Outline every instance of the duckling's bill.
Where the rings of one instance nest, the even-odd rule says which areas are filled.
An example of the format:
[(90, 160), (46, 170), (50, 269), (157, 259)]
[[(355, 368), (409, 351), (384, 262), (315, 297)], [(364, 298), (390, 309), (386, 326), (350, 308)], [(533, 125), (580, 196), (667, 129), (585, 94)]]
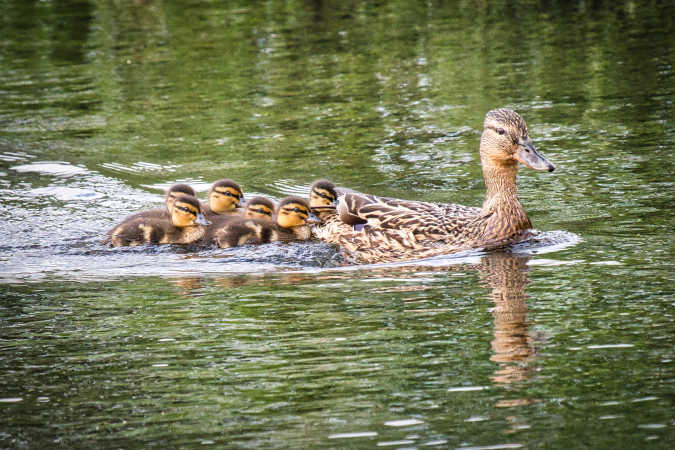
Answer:
[(309, 212), (309, 214), (306, 222), (311, 225), (312, 224), (319, 224), (324, 222), (313, 212)]
[(195, 224), (200, 225), (202, 225), (206, 226), (211, 224), (212, 223), (208, 220), (206, 218), (202, 213), (198, 213), (196, 216)]

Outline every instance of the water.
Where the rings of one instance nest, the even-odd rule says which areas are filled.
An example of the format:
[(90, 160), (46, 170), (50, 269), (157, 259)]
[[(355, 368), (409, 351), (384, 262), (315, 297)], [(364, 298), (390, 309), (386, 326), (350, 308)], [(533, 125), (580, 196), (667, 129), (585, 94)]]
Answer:
[[(673, 9), (662, 3), (550, 3), (392, 2), (388, 3), (155, 1), (109, 2), (5, 1), (0, 26), (0, 361), (0, 446), (10, 448), (62, 447), (503, 448), (671, 448), (673, 440), (673, 190)], [(174, 182), (189, 182), (203, 195), (212, 181), (226, 176), (239, 180), (247, 195), (305, 194), (313, 179), (324, 177), (351, 188), (393, 197), (481, 205), (484, 191), (477, 152), (484, 112), (504, 105), (522, 113), (537, 148), (558, 167), (552, 175), (521, 170), (518, 195), (543, 239), (499, 252), (473, 252), (411, 263), (344, 267), (335, 248), (319, 243), (222, 250), (171, 247), (110, 249), (99, 245), (104, 233), (129, 212), (163, 205), (163, 190)]]

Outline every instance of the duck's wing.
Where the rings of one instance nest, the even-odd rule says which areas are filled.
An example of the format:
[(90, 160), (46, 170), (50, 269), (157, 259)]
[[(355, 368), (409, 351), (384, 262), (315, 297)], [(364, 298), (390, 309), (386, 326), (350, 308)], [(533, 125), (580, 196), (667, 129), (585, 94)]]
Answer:
[(377, 228), (393, 230), (405, 230), (425, 240), (443, 240), (457, 232), (457, 228), (468, 222), (475, 220), (481, 213), (481, 209), (462, 206), (461, 205), (408, 201), (353, 192), (349, 192), (340, 197), (338, 205), (338, 213), (342, 221), (350, 225), (368, 224), (370, 228)]
[(445, 216), (462, 216), (478, 214), (482, 208), (473, 207), (450, 203), (428, 202), (409, 200), (404, 200), (388, 197), (377, 196), (360, 192), (346, 188), (338, 187), (336, 191), (343, 204), (342, 207), (344, 207), (353, 214), (358, 215), (357, 211), (361, 206), (374, 203), (385, 204), (393, 207), (428, 212), (434, 214), (439, 214)]

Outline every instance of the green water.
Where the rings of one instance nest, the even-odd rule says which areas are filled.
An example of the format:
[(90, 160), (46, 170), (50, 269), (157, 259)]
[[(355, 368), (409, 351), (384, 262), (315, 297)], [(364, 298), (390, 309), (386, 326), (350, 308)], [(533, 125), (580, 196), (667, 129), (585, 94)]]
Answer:
[[(0, 369), (0, 448), (131, 448), (672, 448), (675, 438), (673, 193), (675, 10), (665, 2), (395, 2), (52, 1), (0, 0)], [(177, 181), (189, 182), (203, 193), (216, 178), (238, 179), (247, 194), (302, 195), (319, 176), (356, 189), (391, 197), (481, 205), (484, 192), (477, 149), (484, 114), (495, 107), (514, 107), (526, 120), (536, 147), (558, 167), (554, 173), (519, 172), (519, 196), (535, 227), (548, 236), (548, 242), (490, 253), (477, 252), (425, 262), (384, 266), (343, 267), (335, 249), (320, 243), (205, 250), (175, 247), (112, 249), (99, 245), (104, 233), (129, 212), (162, 205), (164, 188)]]

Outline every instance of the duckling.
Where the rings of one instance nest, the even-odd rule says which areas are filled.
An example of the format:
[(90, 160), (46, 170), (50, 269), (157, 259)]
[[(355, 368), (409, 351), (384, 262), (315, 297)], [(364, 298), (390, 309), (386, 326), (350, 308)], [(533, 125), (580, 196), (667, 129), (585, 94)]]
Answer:
[(203, 208), (205, 217), (211, 221), (215, 218), (221, 215), (239, 214), (241, 212), (237, 209), (243, 197), (243, 192), (240, 186), (234, 181), (230, 179), (222, 179), (213, 183), (209, 191), (207, 204)]
[(335, 212), (335, 208), (337, 204), (338, 194), (338, 188), (331, 181), (324, 179), (321, 179), (314, 181), (310, 188), (309, 203), (311, 210), (321, 219), (329, 216)]
[(270, 200), (261, 196), (257, 196), (250, 199), (246, 204), (244, 209), (238, 208), (240, 215), (228, 214), (216, 215), (210, 220), (211, 224), (209, 225), (201, 243), (208, 245), (213, 243), (216, 233), (233, 221), (237, 219), (246, 218), (253, 218), (259, 220), (263, 220), (273, 224), (273, 215), (275, 208), (274, 203)]
[(328, 180), (324, 179), (315, 180), (310, 188), (309, 202), (311, 207), (330, 206), (336, 204), (338, 194), (337, 193), (335, 184)]
[(274, 203), (270, 200), (261, 196), (256, 196), (247, 201), (243, 212), (243, 216), (249, 218), (254, 218), (267, 220), (273, 223), (273, 217), (275, 209)]
[(204, 225), (208, 224), (201, 212), (200, 202), (194, 196), (180, 195), (174, 199), (170, 218), (158, 217), (139, 217), (124, 221), (108, 232), (108, 236), (105, 242), (113, 246), (133, 246), (150, 243), (155, 244), (188, 244), (196, 242), (204, 236), (206, 229)]
[(333, 212), (324, 214), (323, 224), (313, 226), (313, 234), (323, 241), (339, 244), (346, 258), (355, 262), (368, 263), (399, 261), (431, 257), (479, 247), (490, 249), (521, 241), (530, 236), (532, 225), (517, 196), (516, 177), (519, 163), (538, 171), (554, 171), (554, 165), (537, 152), (531, 141), (525, 121), (517, 112), (509, 109), (495, 109), (486, 114), (480, 144), (480, 155), (487, 192), (482, 208), (459, 205), (401, 200), (335, 189), (338, 194), (338, 203)]
[(176, 197), (182, 195), (188, 195), (196, 198), (196, 192), (192, 187), (186, 184), (179, 183), (173, 185), (168, 189), (165, 202), (166, 209), (160, 209), (160, 208), (136, 212), (126, 217), (122, 222), (126, 222), (140, 218), (157, 218), (170, 219), (173, 205)]
[(311, 212), (307, 201), (298, 197), (287, 197), (279, 202), (276, 211), (276, 219), (273, 224), (267, 220), (255, 218), (240, 218), (229, 221), (216, 233), (216, 241), (219, 247), (224, 248), (242, 245), (249, 243), (254, 244), (261, 244), (276, 241), (308, 240), (312, 236), (308, 224), (318, 219)]

